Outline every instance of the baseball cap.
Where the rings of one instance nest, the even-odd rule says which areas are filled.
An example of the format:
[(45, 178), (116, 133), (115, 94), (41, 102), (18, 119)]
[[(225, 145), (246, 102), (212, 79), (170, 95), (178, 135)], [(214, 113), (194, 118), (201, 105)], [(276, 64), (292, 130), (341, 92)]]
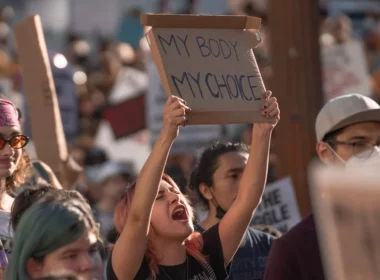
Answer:
[(372, 121), (376, 122), (380, 122), (380, 105), (370, 98), (360, 94), (348, 94), (333, 99), (326, 103), (319, 113), (317, 117), (315, 126), (317, 141), (322, 141), (326, 134), (345, 127), (351, 125), (363, 122), (368, 122)]

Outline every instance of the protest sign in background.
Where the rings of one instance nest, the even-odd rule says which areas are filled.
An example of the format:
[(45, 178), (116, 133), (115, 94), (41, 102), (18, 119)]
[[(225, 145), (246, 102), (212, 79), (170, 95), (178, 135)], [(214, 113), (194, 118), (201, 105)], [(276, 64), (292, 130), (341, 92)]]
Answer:
[(103, 118), (108, 121), (113, 131), (113, 133), (116, 139), (130, 135), (140, 131), (146, 128), (145, 109), (145, 97), (148, 83), (147, 76), (145, 73), (130, 67), (123, 67), (118, 74), (115, 85), (111, 91), (108, 102), (110, 105), (103, 111)]
[(138, 70), (128, 67), (123, 67), (120, 71), (114, 86), (111, 91), (108, 101), (110, 105), (103, 113), (104, 120), (100, 124), (95, 140), (96, 146), (102, 147), (106, 151), (110, 158), (114, 160), (129, 161), (133, 163), (137, 172), (141, 169), (150, 153), (150, 135), (148, 130), (146, 130), (145, 96), (148, 85), (148, 79), (147, 74)]
[(37, 14), (28, 18), (24, 21), (16, 25), (15, 31), (17, 46), (23, 77), (30, 117), (36, 151), (39, 159), (49, 165), (54, 172), (60, 172), (62, 163), (68, 161), (68, 151), (61, 118), (58, 102), (47, 51), (40, 17)]
[(269, 121), (262, 116), (260, 110), (263, 103), (263, 96), (265, 88), (252, 49), (261, 42), (261, 37), (258, 31), (260, 24), (260, 19), (246, 16), (210, 16), (176, 15), (147, 15), (142, 15), (142, 24), (153, 27), (147, 32), (147, 38), (166, 94), (179, 96), (184, 99), (192, 110), (188, 115), (188, 124), (216, 124), (239, 123), (251, 123), (257, 121)]
[(292, 182), (290, 177), (287, 177), (268, 185), (265, 190), (261, 202), (256, 211), (252, 221), (252, 225), (264, 224), (273, 226), (282, 232), (286, 232), (295, 225), (300, 222), (301, 218)]
[(371, 95), (372, 90), (371, 88), (366, 59), (363, 47), (361, 43), (357, 41), (351, 41), (346, 43), (329, 47), (322, 50), (322, 58), (323, 74), (324, 78), (323, 82), (324, 87), (325, 103), (331, 99), (345, 94), (354, 93), (359, 93), (367, 96)]

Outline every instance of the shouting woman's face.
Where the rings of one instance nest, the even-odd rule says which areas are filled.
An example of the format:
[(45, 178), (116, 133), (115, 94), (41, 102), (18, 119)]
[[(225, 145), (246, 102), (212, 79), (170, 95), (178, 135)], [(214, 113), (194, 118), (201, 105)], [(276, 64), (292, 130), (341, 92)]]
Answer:
[(192, 210), (186, 199), (177, 186), (173, 186), (162, 180), (161, 185), (154, 204), (152, 213), (151, 224), (157, 237), (161, 237), (173, 239), (184, 240), (193, 232), (192, 214)]

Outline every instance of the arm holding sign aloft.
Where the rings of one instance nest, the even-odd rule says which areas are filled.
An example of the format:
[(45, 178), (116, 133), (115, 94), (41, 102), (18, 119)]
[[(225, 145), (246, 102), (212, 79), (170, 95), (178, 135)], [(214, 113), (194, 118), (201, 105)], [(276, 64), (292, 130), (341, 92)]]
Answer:
[[(125, 225), (114, 247), (112, 255), (112, 265), (118, 279), (134, 279), (141, 265), (146, 249), (148, 238), (152, 208), (160, 186), (163, 173), (172, 144), (179, 132), (179, 126), (183, 126), (186, 122), (186, 112), (190, 110), (185, 104), (183, 100), (177, 97), (171, 96), (166, 103), (163, 113), (163, 127), (150, 155), (143, 167), (139, 175), (137, 180), (133, 198)], [(133, 252), (133, 254), (125, 253), (127, 252)]]
[(252, 135), (251, 152), (246, 166), (240, 182), (238, 194), (233, 204), (221, 221), (219, 227), (219, 232), (223, 249), (224, 260), (226, 266), (230, 263), (236, 251), (240, 245), (242, 238), (254, 214), (256, 209), (260, 202), (265, 187), (268, 168), (269, 152), (272, 131), (276, 125), (280, 118), (280, 112), (276, 98), (271, 97), (271, 92), (266, 92), (265, 97), (266, 101), (262, 107), (261, 114), (268, 119), (268, 123), (255, 123), (253, 128)]

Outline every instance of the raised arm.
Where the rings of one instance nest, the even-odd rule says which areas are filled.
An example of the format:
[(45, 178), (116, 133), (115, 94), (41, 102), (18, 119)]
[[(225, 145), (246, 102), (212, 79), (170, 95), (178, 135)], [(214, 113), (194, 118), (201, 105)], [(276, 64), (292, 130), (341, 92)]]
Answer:
[(126, 223), (123, 230), (114, 247), (112, 255), (112, 262), (113, 268), (117, 277), (124, 280), (133, 279), (137, 273), (142, 263), (147, 244), (151, 215), (153, 206), (161, 181), (162, 176), (173, 141), (178, 135), (178, 127), (185, 124), (186, 120), (186, 111), (190, 109), (184, 105), (184, 101), (176, 97), (170, 97), (165, 106), (163, 114), (163, 127), (159, 137), (156, 142), (150, 155), (143, 167), (139, 175), (137, 182), (133, 200), (131, 205)]
[(262, 114), (268, 118), (274, 120), (275, 124), (265, 123), (255, 123), (252, 132), (252, 139), (250, 155), (239, 185), (239, 191), (236, 199), (233, 204), (220, 222), (219, 227), (219, 232), (222, 245), (225, 264), (226, 266), (229, 264), (241, 243), (242, 238), (253, 216), (256, 209), (260, 202), (265, 187), (268, 167), (269, 150), (272, 131), (279, 119), (279, 110), (276, 98), (270, 98), (271, 92), (265, 94), (267, 100), (262, 109)]

